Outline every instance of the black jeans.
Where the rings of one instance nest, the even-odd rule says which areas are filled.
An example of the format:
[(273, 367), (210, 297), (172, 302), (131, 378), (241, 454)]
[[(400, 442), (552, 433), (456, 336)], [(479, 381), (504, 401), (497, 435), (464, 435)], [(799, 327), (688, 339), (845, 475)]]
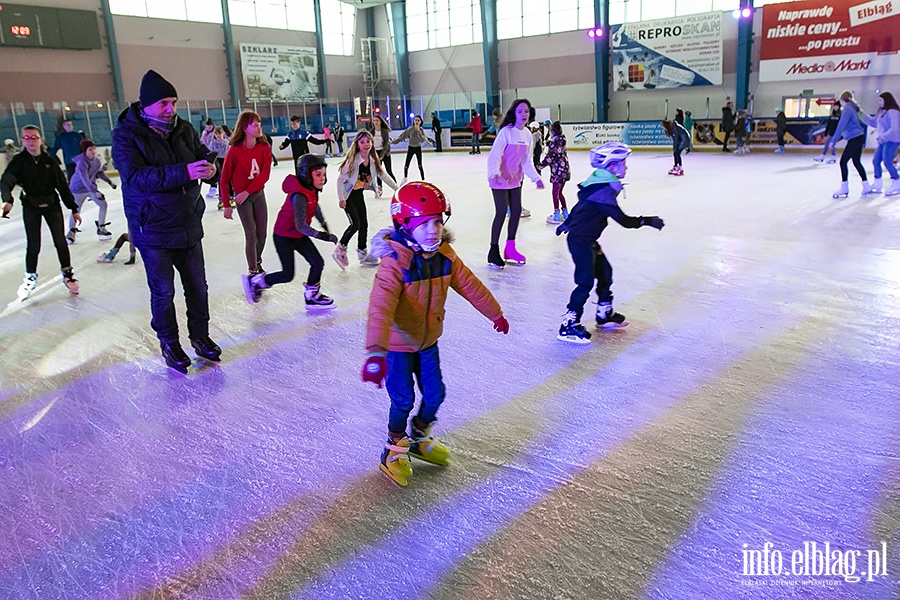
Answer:
[(365, 250), (367, 246), (367, 237), (368, 229), (367, 212), (362, 190), (354, 190), (350, 194), (346, 201), (345, 210), (349, 220), (349, 225), (341, 237), (339, 242), (346, 247), (351, 238), (354, 234), (358, 233), (358, 241), (357, 248), (360, 250)]
[(510, 218), (507, 237), (508, 240), (515, 240), (518, 226), (521, 216), (522, 205), (521, 202), (521, 185), (520, 187), (509, 189), (492, 189), (492, 193), (495, 205), (495, 215), (492, 223), (491, 236), (491, 245), (498, 245), (503, 224), (505, 220), (508, 208)]
[(273, 242), (282, 265), (282, 271), (266, 274), (264, 279), (267, 286), (285, 283), (292, 281), (295, 274), (294, 252), (300, 253), (310, 265), (310, 269), (306, 284), (315, 285), (320, 282), (324, 266), (324, 260), (312, 241), (309, 237), (293, 238), (273, 234)]
[(42, 207), (34, 207), (23, 203), (23, 219), (26, 235), (26, 273), (36, 273), (39, 252), (41, 247), (41, 217), (47, 222), (58, 257), (61, 269), (65, 269), (71, 266), (70, 255), (65, 237), (64, 221), (61, 206), (57, 203)]
[(404, 169), (404, 177), (408, 177), (408, 172), (413, 156), (417, 157), (416, 158), (422, 181), (425, 177), (422, 162), (422, 152), (421, 147), (417, 146), (418, 147), (408, 146)]
[(442, 144), (442, 130), (433, 130), (433, 133), (435, 141), (435, 152), (442, 152), (443, 147)]
[(577, 287), (572, 291), (567, 309), (576, 313), (577, 317), (581, 318), (585, 306), (596, 278), (596, 289), (599, 302), (604, 303), (612, 303), (613, 297), (611, 290), (612, 280), (612, 268), (596, 241), (586, 238), (568, 236), (567, 243), (570, 253), (575, 264), (574, 279)]
[(76, 164), (74, 163), (66, 163), (65, 168), (67, 176), (67, 180), (70, 182), (75, 173), (76, 168)]
[(194, 247), (182, 249), (139, 248), (144, 263), (151, 296), (151, 325), (161, 343), (177, 343), (179, 338), (174, 299), (175, 291), (174, 270), (179, 272), (185, 298), (189, 336), (192, 341), (208, 337), (209, 310), (208, 303), (208, 288), (206, 279), (202, 243), (198, 242)]
[[(391, 155), (389, 151), (388, 151), (383, 154), (379, 153), (379, 158), (382, 163), (384, 171), (392, 177), (395, 181), (397, 179), (392, 170), (392, 164)], [(379, 187), (382, 185), (382, 181), (379, 176), (377, 179), (377, 184)]]
[(726, 131), (724, 132), (723, 151), (727, 149), (729, 140), (731, 135), (731, 131)]
[(840, 164), (841, 173), (843, 182), (848, 181), (848, 162), (852, 160), (855, 167), (860, 176), (862, 181), (867, 181), (866, 171), (861, 162), (861, 155), (865, 139), (865, 135), (861, 135), (847, 141), (847, 143), (841, 155)]

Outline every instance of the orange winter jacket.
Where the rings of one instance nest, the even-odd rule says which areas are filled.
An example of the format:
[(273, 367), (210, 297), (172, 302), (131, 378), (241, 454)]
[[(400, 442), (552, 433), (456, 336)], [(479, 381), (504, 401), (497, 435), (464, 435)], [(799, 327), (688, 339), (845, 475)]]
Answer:
[(383, 259), (377, 269), (369, 301), (366, 343), (368, 353), (403, 352), (416, 352), (435, 344), (442, 333), (445, 312), (444, 307), (449, 288), (453, 288), (492, 322), (503, 314), (499, 304), (482, 282), (468, 269), (450, 246), (451, 236), (445, 229), (442, 243), (436, 252), (426, 259), (424, 252), (411, 250), (404, 242), (402, 234), (386, 228), (373, 237), (371, 253)]

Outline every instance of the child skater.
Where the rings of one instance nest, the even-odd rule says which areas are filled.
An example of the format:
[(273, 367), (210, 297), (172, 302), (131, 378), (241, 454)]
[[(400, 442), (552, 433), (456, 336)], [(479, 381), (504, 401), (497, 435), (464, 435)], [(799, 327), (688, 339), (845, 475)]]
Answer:
[[(301, 254), (311, 267), (305, 285), (304, 299), (307, 310), (326, 310), (334, 308), (334, 300), (320, 292), (320, 283), (324, 265), (324, 260), (313, 242), (313, 238), (337, 244), (337, 237), (330, 232), (319, 205), (319, 196), (326, 182), (326, 163), (324, 157), (308, 153), (299, 158), (296, 168), (297, 175), (288, 175), (283, 182), (283, 191), (288, 195), (276, 218), (273, 236), (273, 242), (282, 265), (282, 271), (266, 274), (242, 275), (243, 288), (248, 302), (252, 304), (258, 302), (263, 291), (274, 285), (292, 281), (295, 273), (294, 252)], [(310, 226), (314, 216), (321, 225), (324, 231), (319, 231)]]
[(861, 116), (862, 110), (850, 91), (843, 91), (840, 97), (842, 112), (831, 143), (836, 144), (842, 137), (847, 141), (840, 160), (840, 167), (842, 179), (841, 186), (833, 195), (834, 199), (847, 198), (849, 194), (848, 178), (849, 172), (848, 163), (852, 161), (862, 181), (862, 194), (866, 195), (875, 192), (867, 180), (866, 171), (861, 162), (861, 156), (866, 137), (866, 129)]
[(667, 136), (672, 138), (673, 146), (674, 166), (667, 174), (678, 176), (684, 175), (681, 154), (687, 148), (689, 140), (687, 132), (683, 126), (675, 121), (669, 120), (663, 120), (661, 124)]
[(113, 248), (112, 248), (107, 252), (100, 255), (97, 260), (98, 263), (112, 263), (120, 250), (127, 241), (129, 243), (130, 259), (123, 264), (127, 265), (131, 265), (135, 264), (136, 254), (135, 246), (131, 243), (129, 233), (121, 233)]
[(360, 263), (365, 266), (377, 266), (378, 258), (370, 255), (366, 249), (368, 225), (367, 212), (363, 193), (364, 189), (375, 189), (373, 176), (383, 179), (393, 190), (399, 189), (397, 183), (383, 168), (377, 152), (373, 149), (373, 135), (365, 131), (360, 131), (356, 136), (339, 168), (337, 185), (340, 208), (344, 209), (349, 219), (349, 225), (341, 237), (332, 257), (343, 271), (349, 264), (347, 253), (349, 241), (354, 234), (358, 234), (357, 247), (357, 256)]
[[(94, 201), (99, 207), (98, 219), (95, 223), (97, 236), (100, 241), (107, 241), (113, 236), (105, 227), (111, 223), (105, 222), (108, 206), (104, 196), (97, 187), (97, 178), (104, 179), (113, 189), (117, 187), (106, 174), (103, 169), (100, 159), (96, 157), (96, 147), (93, 141), (85, 139), (79, 145), (81, 153), (74, 157), (75, 170), (69, 182), (69, 188), (80, 211), (85, 200), (89, 199)], [(69, 218), (69, 230), (66, 236), (67, 243), (71, 244), (75, 242), (76, 234), (80, 231), (75, 227), (74, 214)]]
[[(209, 150), (216, 153), (215, 163), (216, 167), (216, 174), (210, 179), (205, 181), (210, 185), (210, 189), (207, 195), (207, 199), (219, 198), (218, 185), (224, 165), (224, 161), (229, 148), (229, 140), (226, 138), (224, 129), (220, 126), (216, 126), (213, 131), (209, 144), (205, 144)], [(223, 210), (223, 204), (220, 199), (217, 208)]]
[[(392, 179), (396, 180), (396, 176), (393, 174), (390, 143), (390, 134), (391, 130), (387, 122), (378, 114), (373, 114), (370, 132), (373, 138), (374, 146), (378, 158), (381, 163), (384, 170), (389, 174)], [(377, 182), (376, 195), (381, 198), (382, 192), (381, 179), (376, 177)]]
[(630, 148), (621, 142), (611, 141), (591, 149), (591, 165), (596, 169), (588, 179), (579, 185), (578, 202), (566, 220), (556, 230), (557, 235), (568, 233), (567, 244), (575, 266), (574, 276), (576, 287), (571, 294), (567, 310), (559, 329), (558, 340), (581, 344), (589, 343), (591, 335), (580, 323), (582, 313), (595, 279), (597, 280), (596, 290), (599, 301), (596, 314), (596, 326), (610, 328), (627, 326), (626, 318), (613, 310), (611, 286), (612, 282), (612, 268), (601, 248), (598, 241), (610, 217), (625, 228), (638, 228), (646, 225), (661, 230), (665, 224), (659, 216), (633, 217), (624, 214), (617, 202), (617, 197), (623, 186), (621, 180), (626, 174), (626, 158), (631, 152)]
[(563, 189), (566, 183), (571, 178), (570, 169), (566, 148), (566, 138), (562, 131), (560, 121), (555, 121), (550, 126), (550, 138), (547, 145), (548, 149), (546, 155), (539, 165), (541, 169), (549, 165), (551, 170), (550, 181), (552, 185), (552, 196), (554, 211), (545, 221), (549, 224), (558, 224), (568, 218), (568, 213), (566, 201), (563, 195)]
[(48, 154), (38, 127), (27, 125), (20, 130), (24, 150), (11, 158), (0, 180), (0, 198), (3, 202), (2, 213), (5, 218), (12, 209), (13, 198), (12, 191), (18, 184), (22, 189), (21, 200), (26, 239), (26, 271), (24, 279), (17, 292), (18, 297), (24, 301), (36, 288), (38, 257), (41, 245), (41, 220), (46, 221), (51, 233), (62, 273), (63, 283), (71, 294), (79, 294), (79, 282), (74, 278), (68, 246), (66, 242), (63, 216), (59, 200), (71, 211), (76, 225), (81, 223), (81, 217), (57, 157)]
[[(405, 487), (412, 474), (409, 456), (438, 465), (448, 465), (450, 453), (447, 447), (431, 437), (431, 429), (446, 392), (440, 369), (438, 339), (442, 334), (444, 307), (449, 289), (453, 288), (493, 323), (494, 330), (507, 334), (509, 325), (497, 301), (483, 284), (464, 264), (451, 247), (449, 231), (444, 230), (444, 215), (450, 216), (450, 206), (441, 191), (429, 182), (414, 182), (401, 187), (392, 198), (391, 208), (394, 230), (381, 230), (373, 239), (373, 251), (383, 259), (377, 270), (369, 302), (366, 341), (367, 358), (362, 371), (362, 380), (381, 386), (384, 381), (391, 403), (388, 422), (388, 439), (381, 456), (380, 468), (393, 482)], [(415, 403), (414, 377), (423, 396), (417, 414), (408, 420)]]
[(839, 101), (832, 105), (828, 121), (824, 133), (826, 137), (822, 154), (812, 159), (816, 162), (821, 162), (825, 161), (830, 145), (831, 151), (831, 156), (827, 159), (828, 164), (832, 164), (836, 162), (836, 152), (834, 142), (834, 135), (841, 116), (841, 105)]
[[(515, 241), (519, 220), (522, 215), (521, 194), (522, 190), (523, 172), (536, 184), (537, 189), (544, 189), (544, 184), (532, 161), (533, 143), (532, 133), (525, 127), (531, 111), (531, 103), (526, 99), (516, 99), (512, 103), (501, 124), (488, 156), (487, 165), (488, 182), (491, 188), (495, 207), (495, 215), (492, 223), (490, 247), (487, 259), (488, 263), (502, 269), (506, 259), (525, 265), (526, 257), (517, 251)], [(499, 239), (508, 208), (510, 217), (504, 254), (500, 256)]]
[(894, 158), (900, 145), (900, 107), (891, 92), (882, 92), (879, 96), (879, 109), (874, 116), (864, 115), (865, 120), (869, 126), (876, 128), (876, 134), (878, 145), (875, 151), (873, 160), (874, 172), (874, 178), (873, 193), (879, 193), (883, 192), (882, 173), (882, 163), (887, 171), (891, 179), (891, 186), (884, 191), (886, 197), (900, 194), (900, 177), (893, 163)]
[(426, 141), (430, 141), (433, 146), (435, 141), (428, 139), (422, 126), (423, 122), (422, 118), (417, 115), (413, 121), (413, 125), (408, 128), (395, 139), (390, 141), (391, 144), (396, 144), (408, 139), (408, 146), (404, 170), (404, 175), (401, 185), (405, 184), (408, 179), (408, 170), (414, 155), (416, 157), (421, 179), (425, 179), (422, 163), (422, 151), (421, 146)]
[(219, 186), (226, 219), (232, 219), (231, 194), (235, 194), (234, 199), (245, 236), (245, 254), (249, 275), (255, 275), (263, 272), (262, 257), (267, 235), (267, 209), (264, 187), (268, 180), (271, 172), (271, 157), (272, 151), (263, 134), (259, 114), (248, 110), (239, 115), (232, 137), (229, 141), (230, 148), (225, 159)]

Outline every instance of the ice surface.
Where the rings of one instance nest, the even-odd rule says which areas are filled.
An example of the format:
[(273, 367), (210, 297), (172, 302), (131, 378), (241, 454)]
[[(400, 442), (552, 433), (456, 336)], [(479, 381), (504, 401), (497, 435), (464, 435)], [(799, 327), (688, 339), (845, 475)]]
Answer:
[[(322, 290), (338, 303), (332, 313), (306, 314), (301, 296), (307, 267), (298, 255), (296, 281), (268, 290), (260, 304), (248, 307), (240, 288), (243, 236), (238, 220), (226, 221), (209, 200), (204, 243), (211, 297), (211, 335), (225, 351), (218, 367), (197, 360), (186, 377), (165, 369), (149, 321), (149, 296), (141, 262), (126, 267), (127, 248), (109, 265), (95, 259), (113, 245), (92, 235), (97, 208), (86, 204), (84, 231), (70, 248), (82, 295), (70, 298), (63, 287), (46, 228), (36, 293), (23, 304), (15, 300), (25, 257), (19, 206), (0, 232), (0, 598), (49, 600), (67, 598), (524, 598), (891, 598), (899, 595), (900, 501), (898, 345), (900, 330), (900, 197), (861, 199), (855, 172), (849, 200), (830, 198), (839, 181), (838, 166), (814, 164), (809, 153), (778, 156), (765, 152), (740, 157), (715, 153), (688, 154), (682, 179), (667, 176), (671, 155), (641, 152), (630, 158), (625, 212), (664, 217), (665, 230), (608, 228), (601, 241), (614, 267), (616, 306), (632, 323), (624, 330), (597, 333), (587, 347), (556, 341), (556, 330), (572, 287), (573, 267), (564, 242), (544, 220), (551, 210), (550, 191), (526, 186), (523, 200), (534, 216), (521, 224), (517, 241), (529, 264), (492, 272), (485, 263), (493, 205), (485, 179), (485, 156), (425, 154), (425, 170), (452, 201), (456, 251), (499, 299), (512, 328), (504, 337), (459, 296), (451, 296), (440, 348), (448, 395), (434, 431), (454, 452), (449, 469), (417, 463), (409, 489), (397, 489), (376, 468), (386, 429), (388, 395), (360, 381), (367, 300), (374, 271), (354, 264), (340, 273), (326, 243), (316, 242), (327, 258)], [(887, 576), (855, 584), (834, 576), (744, 577), (742, 552), (772, 542), (786, 557), (806, 541), (862, 552), (856, 572), (866, 571), (866, 550), (888, 547)], [(335, 193), (336, 168), (321, 202), (333, 231), (347, 226)], [(368, 198), (370, 234), (389, 224), (388, 195)], [(271, 225), (283, 199), (279, 187), (291, 164), (282, 160), (267, 187)], [(572, 152), (573, 179), (565, 191), (571, 206), (588, 169), (586, 153)], [(125, 229), (119, 193), (102, 185), (115, 236)], [(279, 260), (269, 242), (263, 265), (275, 271)], [(592, 331), (593, 304), (583, 319)], [(189, 350), (180, 298), (183, 343)]]

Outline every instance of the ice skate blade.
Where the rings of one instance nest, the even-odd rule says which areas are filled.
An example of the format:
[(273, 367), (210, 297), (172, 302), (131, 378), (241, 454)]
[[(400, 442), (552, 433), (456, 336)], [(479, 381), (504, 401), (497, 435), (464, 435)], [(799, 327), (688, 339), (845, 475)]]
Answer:
[(511, 259), (506, 259), (506, 262), (510, 264), (519, 265), (525, 265), (527, 261), (518, 261)]
[(597, 328), (600, 329), (612, 330), (624, 328), (629, 324), (626, 320), (621, 323), (616, 323), (612, 322), (604, 323), (597, 323)]
[(323, 312), (333, 310), (337, 307), (334, 303), (329, 305), (306, 305), (306, 310), (309, 312)]
[(441, 461), (433, 460), (423, 455), (418, 454), (411, 450), (408, 454), (410, 457), (415, 458), (423, 462), (439, 466), (445, 467), (450, 466), (449, 458), (443, 462)]
[(591, 343), (589, 338), (584, 338), (572, 335), (568, 336), (560, 334), (557, 337), (557, 339), (565, 342), (583, 345)]
[(835, 199), (845, 199), (849, 197), (849, 194), (833, 194), (832, 198), (833, 197)]
[(488, 262), (488, 266), (498, 270), (503, 270), (505, 266), (505, 264), (498, 264), (490, 262)]
[(408, 487), (408, 480), (404, 481), (399, 481), (401, 480), (396, 479), (391, 475), (389, 471), (385, 466), (380, 464), (379, 467), (381, 472), (393, 483), (399, 487), (405, 488)]

